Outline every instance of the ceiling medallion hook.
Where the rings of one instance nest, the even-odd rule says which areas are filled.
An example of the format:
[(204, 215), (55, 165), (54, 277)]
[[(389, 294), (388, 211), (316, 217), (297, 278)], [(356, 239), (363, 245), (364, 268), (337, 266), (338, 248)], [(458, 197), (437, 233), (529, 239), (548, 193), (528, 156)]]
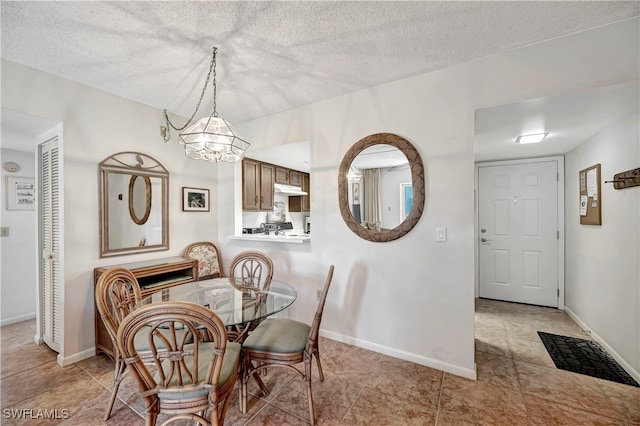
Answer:
[[(216, 99), (217, 95), (216, 72), (217, 47), (213, 46), (212, 57), (209, 69), (202, 92), (194, 112), (184, 126), (177, 128), (170, 122), (166, 109), (164, 112), (167, 125), (167, 131), (164, 135), (165, 142), (170, 140), (169, 128), (179, 131), (179, 141), (184, 147), (186, 157), (202, 160), (209, 162), (235, 162), (242, 159), (246, 150), (251, 145), (246, 141), (238, 136), (231, 126), (224, 118), (218, 117)], [(210, 80), (213, 75), (213, 111), (211, 116), (203, 118), (191, 124), (200, 106)]]

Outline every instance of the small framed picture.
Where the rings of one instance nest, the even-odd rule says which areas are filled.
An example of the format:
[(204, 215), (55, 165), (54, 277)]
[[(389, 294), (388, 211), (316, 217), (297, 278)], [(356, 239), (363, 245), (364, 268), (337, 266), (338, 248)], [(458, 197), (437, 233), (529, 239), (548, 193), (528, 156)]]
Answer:
[(7, 195), (6, 206), (6, 210), (35, 210), (36, 191), (34, 178), (24, 177), (6, 177), (6, 197)]
[(188, 211), (207, 212), (210, 210), (209, 205), (209, 190), (197, 188), (184, 187), (182, 188), (183, 194), (183, 204), (182, 211)]

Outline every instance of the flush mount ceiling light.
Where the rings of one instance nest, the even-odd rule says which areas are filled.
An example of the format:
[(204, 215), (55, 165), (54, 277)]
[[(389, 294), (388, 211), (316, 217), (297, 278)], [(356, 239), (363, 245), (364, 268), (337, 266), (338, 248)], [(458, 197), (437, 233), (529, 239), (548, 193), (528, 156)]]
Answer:
[(545, 137), (549, 134), (547, 133), (539, 133), (535, 134), (523, 135), (517, 137), (516, 142), (517, 143), (521, 144), (525, 144), (538, 143), (545, 139)]
[[(217, 48), (213, 46), (212, 58), (204, 86), (195, 110), (185, 125), (178, 128), (171, 123), (166, 110), (164, 112), (167, 124), (167, 130), (163, 135), (165, 143), (170, 140), (169, 126), (179, 132), (179, 142), (184, 145), (186, 157), (202, 160), (209, 162), (235, 162), (241, 160), (250, 144), (238, 136), (229, 123), (218, 115), (216, 108), (216, 96), (217, 92), (216, 79), (216, 62)], [(193, 119), (199, 108), (212, 75), (213, 75), (213, 112), (211, 116), (203, 118), (192, 124)]]

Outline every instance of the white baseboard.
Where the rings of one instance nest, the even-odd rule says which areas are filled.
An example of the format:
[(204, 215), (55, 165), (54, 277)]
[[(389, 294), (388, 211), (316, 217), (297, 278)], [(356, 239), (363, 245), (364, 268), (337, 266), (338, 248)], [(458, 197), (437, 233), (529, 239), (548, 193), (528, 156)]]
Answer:
[(320, 335), (327, 338), (379, 353), (411, 362), (439, 370), (473, 380), (477, 380), (476, 366), (472, 369), (462, 367), (437, 360), (392, 348), (367, 341), (358, 339), (332, 332), (321, 330)]
[(640, 383), (640, 373), (633, 368), (603, 339), (598, 335), (592, 331), (590, 327), (583, 321), (572, 311), (567, 307), (565, 306), (564, 310), (583, 330), (588, 332), (590, 336), (604, 348), (636, 382)]
[(96, 353), (95, 348), (91, 348), (65, 357), (63, 357), (60, 353), (57, 357), (57, 362), (60, 366), (64, 367), (83, 360), (93, 357)]
[(34, 312), (30, 313), (13, 317), (8, 318), (0, 320), (0, 326), (4, 326), (20, 322), (29, 320), (37, 318), (36, 317), (36, 313)]

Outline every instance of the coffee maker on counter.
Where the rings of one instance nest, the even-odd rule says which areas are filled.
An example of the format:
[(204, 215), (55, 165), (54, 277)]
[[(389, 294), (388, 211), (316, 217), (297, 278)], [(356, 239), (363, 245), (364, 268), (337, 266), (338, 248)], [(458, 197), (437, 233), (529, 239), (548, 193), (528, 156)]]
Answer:
[(311, 230), (311, 221), (310, 216), (308, 216), (304, 218), (304, 231), (306, 234), (310, 234)]

